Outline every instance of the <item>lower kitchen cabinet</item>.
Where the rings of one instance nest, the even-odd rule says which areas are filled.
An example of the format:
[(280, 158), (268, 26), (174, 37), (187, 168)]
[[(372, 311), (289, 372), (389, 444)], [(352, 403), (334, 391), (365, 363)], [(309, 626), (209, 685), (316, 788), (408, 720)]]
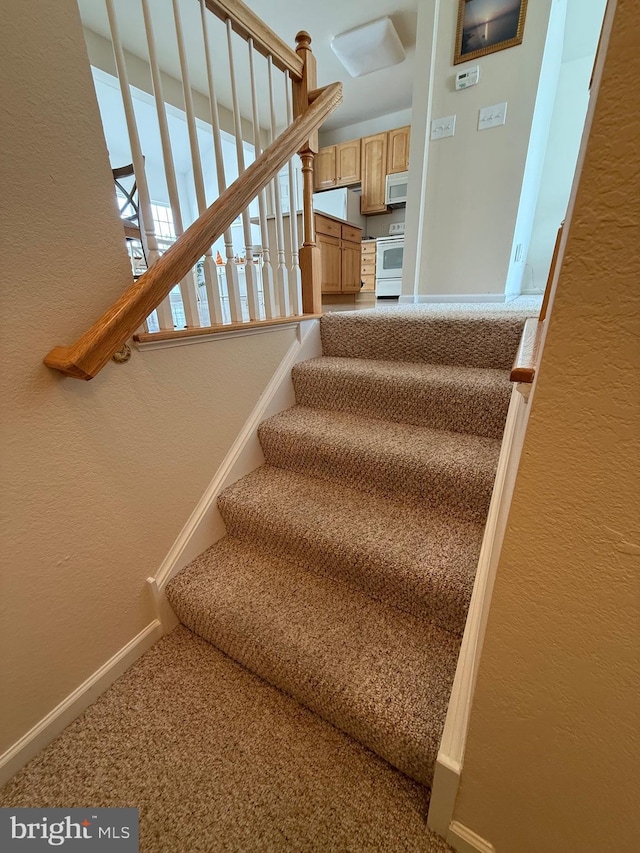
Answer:
[(361, 276), (363, 293), (375, 293), (376, 258), (376, 244), (375, 240), (364, 240), (361, 247), (362, 257)]
[(354, 294), (360, 292), (361, 282), (361, 247), (362, 229), (321, 215), (315, 214), (316, 240), (321, 252), (322, 294)]

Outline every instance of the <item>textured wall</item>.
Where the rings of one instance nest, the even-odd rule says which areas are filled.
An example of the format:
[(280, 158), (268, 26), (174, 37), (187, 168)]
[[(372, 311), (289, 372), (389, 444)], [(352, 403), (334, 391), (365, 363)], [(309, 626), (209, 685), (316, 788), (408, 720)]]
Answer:
[(265, 385), (295, 336), (290, 330), (214, 343), (135, 354), (127, 366), (108, 365), (90, 384), (64, 378), (42, 366), (42, 358), (54, 344), (70, 343), (120, 294), (131, 278), (116, 210), (111, 177), (75, 0), (42, 0), (35, 15), (30, 5), (14, 1), (2, 7), (0, 62), (3, 82), (1, 181), (2, 287), (2, 565), (0, 576), (0, 639), (3, 694), (0, 751), (13, 743), (153, 619), (145, 587), (146, 576), (154, 573), (207, 485)]
[(640, 564), (637, 461), (640, 449), (638, 387), (640, 306), (638, 237), (640, 222), (638, 190), (640, 118), (638, 89), (624, 84), (629, 75), (640, 72), (637, 47), (637, 6), (630, 0), (619, 0), (610, 44), (529, 425), (493, 599), (472, 714), (460, 794), (454, 817), (495, 845), (498, 853), (629, 853), (638, 849), (638, 798), (640, 779), (637, 757), (639, 688), (638, 579)]

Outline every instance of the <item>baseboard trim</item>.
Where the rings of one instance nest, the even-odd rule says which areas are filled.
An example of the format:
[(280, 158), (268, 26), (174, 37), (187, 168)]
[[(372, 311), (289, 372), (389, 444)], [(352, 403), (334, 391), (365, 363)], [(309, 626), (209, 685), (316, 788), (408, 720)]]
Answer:
[(217, 498), (222, 490), (264, 463), (264, 459), (257, 435), (258, 426), (266, 418), (295, 404), (291, 372), (294, 364), (321, 354), (319, 320), (299, 321), (297, 338), (291, 346), (273, 375), (223, 461), (159, 568), (155, 576), (148, 581), (158, 618), (163, 624), (172, 625), (172, 614), (163, 592), (167, 582), (196, 557), (224, 536), (226, 532), (222, 518), (217, 508)]
[(145, 652), (163, 635), (163, 628), (159, 620), (154, 620), (98, 669), (12, 746), (0, 756), (0, 787), (8, 781), (32, 758), (52, 741)]
[(490, 843), (461, 823), (454, 821), (450, 825), (446, 841), (459, 853), (496, 853), (495, 847)]
[(446, 839), (452, 822), (462, 770), (471, 706), (498, 561), (503, 540), (530, 407), (514, 385), (512, 392), (489, 510), (466, 624), (439, 751), (436, 763), (428, 816), (428, 827)]
[(427, 294), (405, 295), (399, 296), (399, 303), (404, 304), (454, 303), (503, 303), (506, 301), (505, 294), (492, 294), (482, 293), (480, 294)]

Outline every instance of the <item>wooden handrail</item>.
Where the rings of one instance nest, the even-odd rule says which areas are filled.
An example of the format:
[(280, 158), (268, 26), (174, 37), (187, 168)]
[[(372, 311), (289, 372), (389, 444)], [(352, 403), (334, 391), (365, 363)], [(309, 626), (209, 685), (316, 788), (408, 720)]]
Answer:
[(537, 318), (530, 318), (526, 320), (519, 347), (510, 375), (510, 381), (515, 382), (520, 382), (529, 384), (533, 382), (538, 364), (543, 331), (544, 323)]
[(60, 346), (54, 348), (44, 359), (45, 365), (72, 377), (88, 380), (94, 377), (140, 326), (143, 322), (231, 224), (329, 115), (342, 102), (342, 83), (333, 83), (324, 88), (322, 93), (304, 113), (299, 115), (293, 122), (246, 170), (116, 302), (95, 324), (70, 347)]
[(303, 74), (303, 59), (283, 41), (256, 15), (240, 0), (205, 0), (207, 8), (214, 14), (223, 21), (230, 20), (232, 29), (245, 40), (252, 39), (256, 49), (264, 56), (271, 56), (275, 65), (282, 70), (288, 72), (293, 80), (298, 81), (302, 80)]

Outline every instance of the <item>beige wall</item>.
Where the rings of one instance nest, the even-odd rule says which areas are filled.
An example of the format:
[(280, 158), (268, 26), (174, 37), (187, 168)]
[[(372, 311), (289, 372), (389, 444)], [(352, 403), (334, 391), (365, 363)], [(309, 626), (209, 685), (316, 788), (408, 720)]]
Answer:
[(121, 292), (131, 279), (75, 0), (41, 0), (36, 16), (28, 4), (15, 2), (3, 7), (0, 58), (3, 86), (1, 235), (3, 276), (2, 295), (2, 567), (0, 577), (1, 682), (3, 686), (0, 752), (14, 742), (154, 619), (145, 587), (145, 578), (155, 572), (294, 337), (290, 330), (214, 343), (134, 354), (128, 365), (111, 364), (90, 384), (66, 378), (43, 367), (42, 358), (54, 344), (71, 343)]
[(631, 853), (638, 849), (640, 777), (638, 758), (639, 681), (638, 582), (640, 559), (637, 462), (640, 450), (638, 334), (640, 330), (638, 152), (640, 105), (638, 89), (625, 85), (626, 78), (640, 72), (637, 47), (637, 9), (631, 0), (619, 0), (612, 36), (529, 425), (495, 589), (473, 707), (460, 793), (454, 817), (494, 845), (498, 853)]
[[(426, 44), (430, 44), (429, 33), (436, 27), (437, 49), (430, 79), (431, 58), (429, 49), (418, 55), (413, 97), (413, 113), (421, 119), (419, 126), (414, 123), (410, 180), (420, 185), (425, 143), (418, 145), (418, 133), (427, 137), (428, 165), (426, 189), (407, 206), (407, 229), (413, 241), (417, 227), (418, 258), (416, 275), (410, 263), (403, 285), (404, 295), (412, 295), (417, 277), (417, 294), (504, 294), (533, 116), (539, 76), (552, 0), (528, 4), (523, 44), (482, 58), (468, 65), (480, 65), (480, 84), (463, 91), (455, 91), (455, 72), (464, 66), (452, 66), (458, 3), (439, 2), (433, 3), (420, 4), (418, 28)], [(484, 131), (477, 130), (479, 108), (502, 102), (508, 102), (506, 125)], [(455, 137), (429, 142), (430, 120), (456, 114)], [(428, 98), (430, 84), (433, 88), (432, 102), (423, 126), (420, 107)], [(424, 201), (424, 217), (418, 224), (418, 205)]]

